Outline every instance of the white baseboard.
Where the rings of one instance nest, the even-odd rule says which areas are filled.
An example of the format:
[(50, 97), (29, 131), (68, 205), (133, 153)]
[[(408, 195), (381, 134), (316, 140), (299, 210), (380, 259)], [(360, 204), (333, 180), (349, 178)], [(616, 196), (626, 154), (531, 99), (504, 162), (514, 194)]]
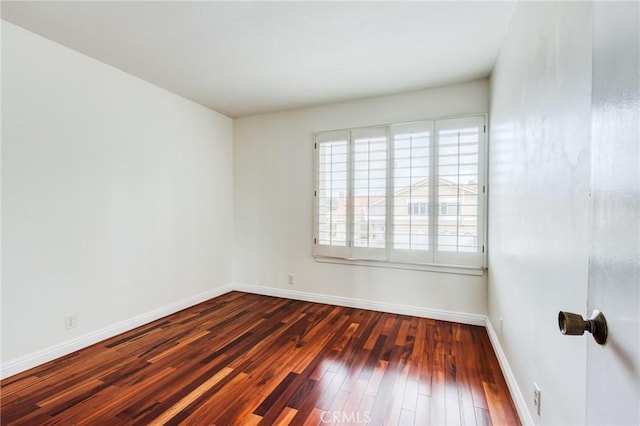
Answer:
[(523, 425), (534, 425), (534, 422), (523, 395), (516, 381), (515, 377), (502, 348), (498, 337), (488, 316), (486, 319), (486, 328), (492, 345), (495, 352), (513, 400), (515, 404), (520, 420)]
[(124, 332), (128, 331), (207, 300), (221, 295), (233, 290), (231, 286), (227, 284), (165, 306), (86, 334), (7, 362), (0, 365), (0, 378), (5, 378), (63, 356)]
[(481, 315), (434, 309), (415, 306), (396, 304), (359, 299), (305, 292), (296, 291), (287, 289), (253, 285), (249, 285), (240, 283), (234, 283), (230, 285), (234, 290), (263, 295), (320, 303), (386, 312), (461, 323), (472, 325), (485, 326), (485, 316)]

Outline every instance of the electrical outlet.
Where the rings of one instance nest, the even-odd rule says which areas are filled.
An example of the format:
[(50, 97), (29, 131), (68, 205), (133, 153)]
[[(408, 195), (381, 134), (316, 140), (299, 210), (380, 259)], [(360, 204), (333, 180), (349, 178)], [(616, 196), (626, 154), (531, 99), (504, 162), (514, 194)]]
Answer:
[(65, 330), (69, 330), (75, 328), (77, 325), (77, 314), (73, 313), (71, 314), (67, 314), (65, 317)]
[(499, 332), (501, 338), (503, 334), (503, 318), (501, 317), (499, 317)]
[(540, 416), (541, 410), (541, 391), (537, 384), (535, 383), (534, 382), (534, 386), (533, 399), (534, 405), (537, 415)]
[(288, 274), (288, 285), (294, 285), (294, 275), (292, 274)]

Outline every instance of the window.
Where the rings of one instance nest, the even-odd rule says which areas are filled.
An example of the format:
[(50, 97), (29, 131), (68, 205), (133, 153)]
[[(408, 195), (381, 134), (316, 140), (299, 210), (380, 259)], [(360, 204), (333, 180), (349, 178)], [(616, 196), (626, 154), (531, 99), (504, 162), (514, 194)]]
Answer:
[(402, 263), (452, 266), (482, 267), (484, 263), (484, 153), (486, 116), (476, 116), (316, 133), (315, 138), (316, 167), (314, 251), (314, 256)]
[(407, 215), (422, 216), (426, 216), (427, 214), (427, 202), (421, 201), (412, 201), (414, 202), (407, 201)]
[(439, 206), (439, 215), (444, 216), (457, 216), (457, 200), (454, 198), (453, 200), (447, 201), (442, 201)]

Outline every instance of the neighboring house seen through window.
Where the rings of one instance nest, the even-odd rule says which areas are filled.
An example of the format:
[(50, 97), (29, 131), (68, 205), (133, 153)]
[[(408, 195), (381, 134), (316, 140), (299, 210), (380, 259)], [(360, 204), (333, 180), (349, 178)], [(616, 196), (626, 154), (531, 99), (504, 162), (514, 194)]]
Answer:
[(314, 256), (320, 257), (479, 268), (484, 266), (484, 216), (485, 184), (484, 155), (486, 127), (486, 115), (445, 119), (317, 133), (315, 137), (315, 163)]

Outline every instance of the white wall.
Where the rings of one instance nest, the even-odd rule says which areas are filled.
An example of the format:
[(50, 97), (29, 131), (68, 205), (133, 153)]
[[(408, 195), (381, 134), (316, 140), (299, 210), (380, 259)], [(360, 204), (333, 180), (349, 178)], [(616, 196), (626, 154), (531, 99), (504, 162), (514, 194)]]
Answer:
[(537, 382), (542, 391), (541, 416), (532, 415), (536, 424), (585, 424), (586, 358), (587, 338), (562, 336), (558, 330), (557, 317), (559, 309), (585, 314), (587, 293), (589, 215), (591, 48), (592, 22), (590, 3), (550, 2), (518, 4), (491, 80), (489, 215), (489, 319), (499, 331), (499, 316), (503, 318), (501, 344), (529, 409), (533, 413), (533, 383)]
[[(4, 363), (193, 296), (231, 282), (233, 212), (232, 175), (232, 120), (212, 111), (6, 22), (2, 22), (2, 359)], [(78, 326), (75, 330), (64, 331), (64, 315), (73, 312), (78, 314)]]
[[(318, 131), (409, 121), (450, 115), (488, 112), (488, 80), (479, 81), (397, 95), (254, 116), (234, 120), (234, 201), (235, 215), (234, 280), (239, 283), (378, 302), (485, 315), (486, 311), (486, 277), (360, 266), (319, 263), (312, 257), (313, 159), (312, 133)], [(295, 274), (295, 286), (287, 286), (287, 273)]]

